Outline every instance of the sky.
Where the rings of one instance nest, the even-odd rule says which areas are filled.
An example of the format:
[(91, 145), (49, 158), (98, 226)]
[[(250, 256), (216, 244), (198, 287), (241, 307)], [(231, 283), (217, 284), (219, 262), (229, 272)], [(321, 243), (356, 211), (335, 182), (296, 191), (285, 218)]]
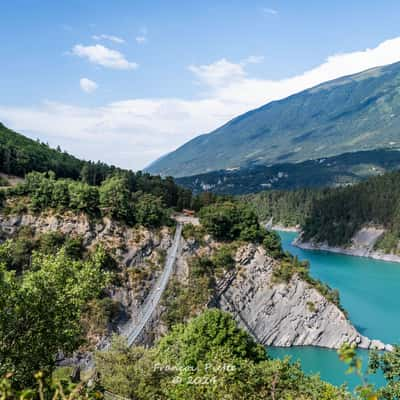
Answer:
[(224, 0), (183, 1), (99, 0), (94, 1), (80, 0), (57, 1), (51, 0), (1, 0), (0, 5), (0, 121), (16, 131), (56, 146), (85, 159), (100, 160), (134, 170), (142, 169), (156, 159), (200, 134), (212, 131), (233, 117), (273, 100), (277, 100), (325, 81), (377, 66), (400, 61), (400, 2), (396, 0), (338, 0), (334, 2), (287, 0), (260, 1)]

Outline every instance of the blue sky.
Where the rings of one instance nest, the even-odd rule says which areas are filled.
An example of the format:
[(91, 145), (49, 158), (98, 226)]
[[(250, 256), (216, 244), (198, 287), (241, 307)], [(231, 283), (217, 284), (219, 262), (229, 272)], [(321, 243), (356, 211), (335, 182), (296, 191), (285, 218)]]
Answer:
[(0, 120), (15, 129), (34, 138), (38, 137), (87, 159), (100, 159), (129, 168), (139, 169), (198, 134), (211, 130), (237, 114), (331, 78), (370, 67), (400, 60), (399, 1), (263, 1), (154, 1), (108, 0), (86, 1), (15, 0), (0, 2), (1, 25), (0, 100)]

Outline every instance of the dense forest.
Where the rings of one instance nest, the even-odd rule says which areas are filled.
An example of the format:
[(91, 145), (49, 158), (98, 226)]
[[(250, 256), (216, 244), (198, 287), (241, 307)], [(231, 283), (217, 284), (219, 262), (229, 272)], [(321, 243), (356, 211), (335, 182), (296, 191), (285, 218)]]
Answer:
[(400, 172), (391, 172), (376, 177), (372, 177), (362, 182), (349, 186), (337, 188), (313, 189), (302, 189), (291, 191), (267, 191), (241, 197), (242, 201), (251, 204), (260, 219), (267, 222), (272, 216), (274, 224), (286, 226), (295, 226), (300, 225), (305, 240), (313, 239), (318, 242), (325, 242), (333, 246), (347, 245), (355, 233), (362, 227), (366, 225), (383, 226), (387, 231), (375, 245), (386, 252), (396, 252), (400, 236)]
[(255, 194), (251, 194), (239, 197), (243, 202), (251, 205), (260, 220), (266, 222), (273, 218), (273, 223), (287, 227), (293, 227), (299, 225), (303, 225), (306, 219), (310, 214), (314, 201), (323, 197), (331, 190), (329, 189), (300, 189), (296, 190), (281, 190), (283, 191), (273, 190), (265, 191)]
[(388, 232), (378, 245), (387, 251), (395, 250), (400, 237), (400, 172), (394, 172), (377, 177), (371, 178), (364, 182), (351, 186), (328, 191), (325, 196), (315, 201), (310, 212), (303, 226), (303, 234), (305, 240), (312, 238), (320, 242), (326, 242), (331, 245), (345, 245), (349, 243), (353, 235), (363, 226), (368, 224), (386, 227)]

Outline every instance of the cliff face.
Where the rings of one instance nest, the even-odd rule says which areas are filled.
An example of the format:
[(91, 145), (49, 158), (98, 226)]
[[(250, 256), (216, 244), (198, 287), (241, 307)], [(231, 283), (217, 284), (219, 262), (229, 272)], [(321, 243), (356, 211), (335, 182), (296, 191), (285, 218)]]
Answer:
[(373, 341), (359, 334), (338, 307), (323, 297), (315, 288), (295, 275), (291, 279), (289, 283), (273, 284), (272, 275), (273, 269), (277, 266), (277, 262), (266, 255), (263, 248), (249, 245), (238, 251), (236, 258), (237, 264), (237, 272), (221, 283), (217, 303), (220, 308), (233, 314), (239, 323), (253, 335), (256, 340), (265, 345), (286, 347), (291, 346), (315, 346), (338, 349), (344, 342), (357, 344), (361, 348), (386, 348), (380, 341)]
[[(303, 241), (301, 234), (299, 236), (293, 243), (297, 247), (308, 250), (319, 250), (355, 256), (364, 257), (393, 262), (400, 262), (400, 256), (397, 254), (389, 253), (385, 253), (381, 250), (375, 249), (375, 245), (379, 238), (385, 233), (385, 229), (374, 227), (364, 227), (356, 232), (348, 246), (343, 247), (335, 246), (331, 246), (326, 243), (317, 242), (313, 240), (307, 241)], [(399, 248), (400, 244), (396, 247)]]
[(0, 237), (1, 241), (13, 236), (22, 226), (28, 226), (34, 231), (35, 235), (56, 231), (69, 236), (81, 236), (85, 250), (90, 250), (101, 244), (114, 256), (118, 264), (118, 284), (111, 285), (107, 290), (110, 297), (120, 305), (119, 319), (114, 324), (121, 324), (129, 318), (136, 320), (140, 306), (155, 283), (163, 268), (163, 259), (172, 242), (172, 236), (170, 231), (167, 227), (159, 231), (153, 231), (142, 228), (131, 228), (106, 218), (92, 222), (83, 214), (78, 215), (70, 213), (59, 215), (50, 213), (35, 215), (30, 214), (12, 215), (0, 215)]

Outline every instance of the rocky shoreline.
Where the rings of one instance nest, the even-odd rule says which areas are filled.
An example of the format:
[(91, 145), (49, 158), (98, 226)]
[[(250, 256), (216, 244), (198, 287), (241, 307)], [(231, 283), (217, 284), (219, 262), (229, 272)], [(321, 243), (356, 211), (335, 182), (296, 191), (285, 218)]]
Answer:
[(281, 225), (272, 225), (271, 229), (276, 231), (289, 232), (300, 232), (300, 227), (298, 226), (293, 227), (289, 227)]
[(355, 234), (349, 247), (331, 246), (325, 243), (320, 243), (312, 241), (303, 241), (300, 234), (292, 243), (296, 247), (307, 250), (314, 250), (323, 251), (360, 257), (365, 257), (378, 260), (392, 262), (396, 262), (400, 263), (400, 255), (384, 253), (380, 251), (374, 250), (374, 246), (377, 240), (382, 234), (384, 230), (376, 228), (364, 228)]

